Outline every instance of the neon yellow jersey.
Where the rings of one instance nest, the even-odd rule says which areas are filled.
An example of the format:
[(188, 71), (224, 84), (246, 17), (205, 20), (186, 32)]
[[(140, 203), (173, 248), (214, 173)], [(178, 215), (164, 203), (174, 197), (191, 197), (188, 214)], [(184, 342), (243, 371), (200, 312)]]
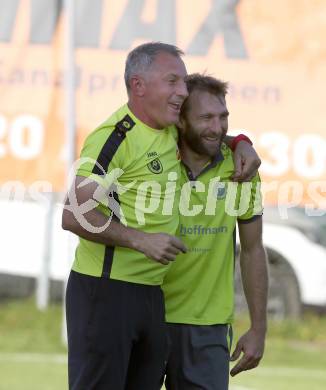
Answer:
[[(108, 119), (87, 137), (81, 153), (80, 165), (76, 175), (94, 180), (111, 191), (111, 195), (97, 207), (103, 213), (109, 217), (113, 215), (126, 225), (149, 233), (162, 232), (175, 235), (179, 224), (178, 209), (180, 190), (179, 184), (180, 174), (180, 163), (177, 157), (177, 129), (173, 126), (160, 130), (150, 128), (133, 115), (128, 106), (124, 105)], [(80, 238), (79, 244), (76, 251), (73, 269), (77, 272), (94, 276), (105, 276), (114, 279), (142, 284), (157, 285), (161, 284), (168, 267), (145, 257), (142, 253), (127, 248), (107, 246)]]
[(188, 249), (187, 253), (178, 256), (177, 260), (173, 263), (164, 279), (162, 287), (165, 295), (167, 322), (176, 323), (206, 325), (232, 323), (233, 317), (234, 295), (233, 279), (234, 275), (235, 237), (236, 222), (249, 222), (261, 216), (262, 210), (259, 175), (248, 183), (239, 184), (229, 181), (234, 169), (232, 153), (226, 145), (222, 144), (221, 149), (216, 157), (196, 178), (192, 177), (190, 170), (182, 163), (181, 174), (181, 204), (180, 223), (177, 236), (184, 242)]

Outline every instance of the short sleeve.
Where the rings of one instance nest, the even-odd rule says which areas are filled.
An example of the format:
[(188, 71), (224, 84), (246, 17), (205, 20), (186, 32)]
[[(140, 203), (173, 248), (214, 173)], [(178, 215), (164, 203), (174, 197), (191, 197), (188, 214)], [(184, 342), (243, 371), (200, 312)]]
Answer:
[(96, 130), (88, 136), (85, 142), (79, 159), (77, 165), (77, 176), (82, 176), (96, 182), (105, 188), (107, 188), (111, 185), (114, 178), (120, 174), (120, 172), (123, 168), (121, 161), (122, 161), (122, 153), (124, 137), (120, 135), (111, 127), (103, 127)]
[[(261, 217), (263, 213), (263, 209), (261, 187), (261, 181), (258, 172), (255, 177), (249, 182), (241, 183), (241, 192), (239, 201), (240, 205), (239, 209), (244, 211), (238, 215), (238, 223), (247, 223), (251, 222), (256, 219)], [(240, 207), (243, 203), (244, 207)]]

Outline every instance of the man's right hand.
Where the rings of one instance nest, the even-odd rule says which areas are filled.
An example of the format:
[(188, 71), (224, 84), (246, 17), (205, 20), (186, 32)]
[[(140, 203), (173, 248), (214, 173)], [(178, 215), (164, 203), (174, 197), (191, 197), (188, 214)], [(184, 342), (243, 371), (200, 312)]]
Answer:
[(137, 248), (134, 248), (145, 254), (149, 258), (162, 264), (168, 265), (170, 261), (174, 261), (177, 255), (181, 253), (186, 253), (187, 249), (181, 240), (174, 236), (164, 233), (143, 233), (142, 237), (137, 240)]

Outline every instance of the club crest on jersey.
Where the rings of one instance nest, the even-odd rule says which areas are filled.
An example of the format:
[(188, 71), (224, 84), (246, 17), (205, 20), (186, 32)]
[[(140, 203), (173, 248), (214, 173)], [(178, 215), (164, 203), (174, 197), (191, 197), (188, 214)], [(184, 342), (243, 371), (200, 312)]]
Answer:
[(215, 191), (216, 191), (216, 198), (219, 199), (224, 199), (226, 197), (227, 187), (226, 183), (222, 182), (218, 182), (220, 183), (217, 183)]
[(161, 161), (160, 162), (159, 158), (157, 158), (151, 161), (151, 162), (147, 164), (148, 169), (153, 173), (155, 174), (159, 174), (162, 173), (163, 169), (163, 167)]

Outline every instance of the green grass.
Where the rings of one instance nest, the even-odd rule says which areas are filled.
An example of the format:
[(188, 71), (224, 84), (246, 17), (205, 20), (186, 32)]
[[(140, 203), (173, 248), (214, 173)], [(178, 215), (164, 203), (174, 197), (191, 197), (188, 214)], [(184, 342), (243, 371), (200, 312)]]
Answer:
[(4, 356), (0, 361), (0, 390), (62, 390), (67, 389), (67, 370), (65, 364), (58, 364), (46, 361), (26, 361), (24, 362), (14, 361), (9, 358), (6, 360)]
[[(62, 390), (67, 389), (67, 377), (66, 348), (61, 341), (62, 311), (61, 305), (53, 305), (44, 312), (37, 311), (33, 300), (25, 301), (9, 301), (5, 303), (0, 303), (0, 390)], [(265, 356), (259, 368), (241, 374), (235, 378), (231, 378), (231, 390), (324, 390), (326, 381), (326, 332), (326, 318), (308, 315), (300, 323), (288, 321), (270, 324), (266, 346)], [(249, 321), (245, 318), (241, 318), (234, 324), (235, 338), (239, 337), (247, 328)]]
[(52, 305), (44, 312), (38, 311), (35, 306), (34, 300), (30, 299), (29, 300), (11, 301), (0, 302), (0, 352), (44, 352), (48, 353), (65, 352), (67, 348), (61, 343), (62, 305)]
[(325, 388), (326, 378), (326, 373), (325, 369), (326, 365), (325, 345), (314, 342), (297, 341), (284, 339), (268, 338), (267, 340), (264, 358), (260, 365), (257, 369), (240, 374), (236, 377), (231, 379), (231, 384), (236, 385), (247, 386), (249, 389), (260, 390), (321, 390)]

